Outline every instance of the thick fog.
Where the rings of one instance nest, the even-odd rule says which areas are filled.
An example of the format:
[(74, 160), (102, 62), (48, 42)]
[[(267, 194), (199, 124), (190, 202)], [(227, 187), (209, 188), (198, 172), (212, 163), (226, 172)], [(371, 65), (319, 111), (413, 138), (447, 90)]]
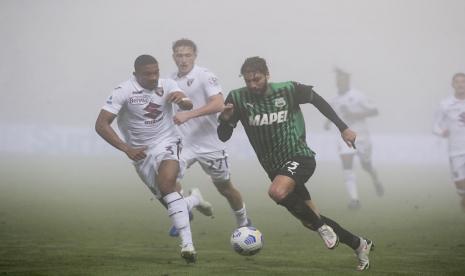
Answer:
[[(34, 142), (23, 137), (36, 135), (40, 130), (47, 129), (49, 138), (37, 138), (56, 144), (53, 136), (64, 132), (80, 138), (72, 142), (74, 148), (79, 141), (89, 144), (102, 142), (93, 132), (93, 125), (100, 108), (114, 86), (128, 78), (133, 70), (133, 61), (140, 54), (151, 54), (158, 59), (164, 77), (175, 68), (171, 56), (172, 41), (181, 38), (189, 38), (195, 41), (199, 48), (198, 64), (209, 68), (218, 75), (225, 92), (244, 85), (239, 75), (239, 68), (246, 57), (258, 55), (268, 60), (272, 81), (294, 80), (315, 86), (315, 90), (328, 99), (336, 94), (334, 67), (341, 67), (352, 75), (352, 86), (362, 91), (376, 103), (381, 114), (369, 121), (373, 134), (388, 139), (386, 135), (417, 135), (430, 138), (432, 119), (440, 99), (452, 93), (451, 78), (454, 73), (465, 70), (465, 2), (460, 0), (395, 0), (245, 1), (184, 0), (178, 1), (60, 1), (56, 0), (22, 1), (5, 0), (0, 2), (1, 67), (0, 78), (2, 99), (0, 103), (1, 149), (11, 151), (21, 143), (21, 149)], [(323, 133), (323, 117), (309, 105), (304, 111), (310, 133)]]

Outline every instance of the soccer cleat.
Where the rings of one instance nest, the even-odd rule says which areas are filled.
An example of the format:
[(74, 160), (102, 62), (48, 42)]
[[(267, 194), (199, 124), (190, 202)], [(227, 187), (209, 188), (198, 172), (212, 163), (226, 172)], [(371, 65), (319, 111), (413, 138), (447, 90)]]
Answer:
[(213, 216), (213, 209), (211, 203), (210, 203), (207, 201), (205, 201), (199, 189), (198, 188), (194, 188), (189, 191), (189, 195), (196, 197), (199, 199), (199, 206), (198, 204), (195, 208), (201, 213), (206, 216), (214, 217)]
[(248, 226), (252, 226), (252, 222), (250, 218), (247, 218), (247, 222), (245, 226), (250, 227)]
[(359, 247), (355, 252), (359, 263), (357, 267), (358, 272), (359, 271), (363, 271), (368, 269), (369, 267), (369, 253), (374, 250), (374, 243), (370, 240), (364, 238), (360, 238), (361, 242)]
[(348, 208), (352, 210), (357, 210), (361, 208), (361, 205), (359, 200), (351, 200), (348, 205)]
[(193, 245), (194, 244), (187, 244), (181, 247), (181, 256), (186, 262), (187, 263), (195, 263), (197, 258), (197, 254)]
[[(173, 224), (169, 230), (169, 236), (173, 237), (177, 237), (179, 236), (179, 232), (175, 226)], [(189, 221), (192, 221), (194, 217), (192, 212), (189, 211)]]
[(376, 191), (377, 196), (382, 197), (384, 194), (384, 188), (381, 182), (377, 181), (375, 182), (374, 183), (374, 184)]
[(328, 249), (333, 249), (337, 247), (339, 243), (339, 239), (337, 235), (331, 227), (325, 224), (324, 225), (317, 229), (317, 231), (325, 243), (325, 244)]

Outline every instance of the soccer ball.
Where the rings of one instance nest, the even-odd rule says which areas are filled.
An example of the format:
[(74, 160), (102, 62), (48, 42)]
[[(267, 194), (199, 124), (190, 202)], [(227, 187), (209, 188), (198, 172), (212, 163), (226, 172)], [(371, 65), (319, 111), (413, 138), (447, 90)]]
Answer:
[(235, 229), (231, 236), (230, 242), (234, 250), (240, 255), (249, 256), (257, 254), (263, 247), (263, 238), (261, 232), (257, 229), (253, 227), (242, 227)]

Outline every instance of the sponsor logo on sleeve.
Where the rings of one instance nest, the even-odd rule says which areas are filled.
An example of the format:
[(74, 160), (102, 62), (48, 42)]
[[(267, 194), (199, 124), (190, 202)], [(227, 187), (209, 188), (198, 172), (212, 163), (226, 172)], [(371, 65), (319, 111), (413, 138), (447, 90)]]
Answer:
[(109, 96), (109, 97), (106, 102), (107, 104), (111, 105), (112, 103), (112, 96)]
[(216, 77), (210, 77), (208, 80), (209, 84), (211, 84), (212, 86), (216, 86), (220, 85), (218, 83), (218, 78)]

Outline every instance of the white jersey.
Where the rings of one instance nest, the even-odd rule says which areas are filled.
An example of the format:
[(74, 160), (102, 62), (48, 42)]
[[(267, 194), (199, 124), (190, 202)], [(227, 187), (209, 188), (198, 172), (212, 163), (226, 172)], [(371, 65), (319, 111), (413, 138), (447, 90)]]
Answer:
[(435, 121), (434, 128), (434, 132), (437, 134), (441, 134), (444, 129), (449, 131), (448, 143), (449, 147), (449, 155), (452, 156), (465, 155), (465, 100), (458, 99), (454, 96), (449, 96), (441, 102), (437, 114)]
[[(226, 146), (218, 139), (217, 130), (218, 123), (217, 118), (218, 114), (209, 114), (199, 117), (193, 118), (177, 127), (183, 136), (183, 146), (188, 148), (195, 153), (206, 153), (224, 150)], [(171, 77), (192, 101), (194, 110), (207, 104), (210, 97), (222, 93), (222, 89), (216, 76), (207, 69), (195, 65), (191, 71), (186, 76), (178, 77), (177, 73), (173, 73)]]
[(106, 102), (102, 109), (117, 115), (117, 119), (118, 127), (123, 136), (126, 143), (133, 147), (148, 146), (169, 139), (180, 137), (173, 121), (173, 105), (167, 101), (168, 95), (175, 91), (182, 91), (173, 80), (167, 79), (159, 79), (158, 86), (155, 90), (147, 90), (140, 86), (135, 77), (131, 77), (128, 81), (124, 82), (114, 89), (111, 95)]
[(360, 92), (351, 88), (350, 90), (345, 93), (341, 95), (338, 95), (329, 101), (331, 105), (338, 115), (350, 128), (356, 132), (359, 137), (365, 136), (369, 135), (368, 127), (365, 118), (357, 119), (356, 120), (349, 118), (344, 117), (344, 109), (350, 112), (365, 112), (374, 109), (375, 107), (371, 101), (364, 95)]

